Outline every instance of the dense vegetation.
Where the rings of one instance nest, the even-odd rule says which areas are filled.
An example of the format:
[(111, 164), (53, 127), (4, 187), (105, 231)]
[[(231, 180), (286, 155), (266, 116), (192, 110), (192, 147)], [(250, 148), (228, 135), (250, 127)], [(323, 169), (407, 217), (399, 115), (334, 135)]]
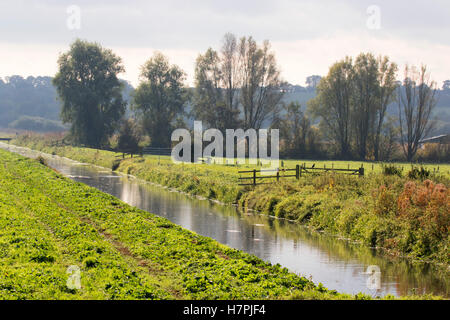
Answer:
[[(262, 213), (292, 220), (323, 230), (360, 241), (365, 245), (386, 248), (392, 254), (408, 256), (420, 260), (432, 260), (448, 266), (449, 260), (448, 247), (449, 243), (450, 211), (450, 165), (425, 165), (422, 169), (406, 164), (388, 165), (365, 163), (366, 173), (365, 177), (345, 176), (337, 174), (315, 175), (303, 175), (300, 180), (288, 179), (278, 183), (251, 188), (238, 187), (238, 169), (251, 166), (238, 166), (173, 164), (167, 156), (161, 160), (156, 156), (132, 159), (118, 160), (116, 153), (85, 148), (76, 148), (68, 146), (55, 147), (47, 140), (37, 137), (23, 137), (16, 139), (14, 143), (81, 161), (108, 167), (113, 167), (122, 172), (156, 183), (175, 188), (188, 193), (219, 200), (225, 203), (239, 203), (242, 208), (258, 210)], [(310, 162), (305, 163), (337, 168), (359, 167), (362, 163), (354, 162)], [(284, 167), (294, 167), (299, 161), (283, 161)]]
[(448, 232), (450, 224), (449, 189), (443, 184), (434, 183), (430, 180), (420, 181), (411, 181), (395, 176), (372, 175), (363, 179), (336, 174), (304, 178), (296, 183), (285, 183), (275, 184), (270, 188), (258, 187), (244, 195), (239, 201), (242, 207), (255, 209), (268, 214), (300, 222), (319, 230), (325, 230), (349, 238), (360, 241), (367, 246), (384, 248), (394, 254), (406, 255), (417, 259), (438, 261), (447, 266), (450, 262), (448, 248), (449, 243)]

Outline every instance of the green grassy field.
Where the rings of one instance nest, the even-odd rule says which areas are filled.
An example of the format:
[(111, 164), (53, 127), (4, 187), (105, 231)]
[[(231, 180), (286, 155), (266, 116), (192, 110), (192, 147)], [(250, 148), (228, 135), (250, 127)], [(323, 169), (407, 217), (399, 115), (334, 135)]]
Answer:
[[(169, 157), (147, 156), (140, 158), (118, 160), (120, 155), (113, 152), (66, 146), (52, 146), (48, 139), (22, 136), (12, 142), (34, 149), (88, 163), (114, 168), (118, 171), (136, 176), (142, 179), (193, 194), (228, 203), (238, 203), (243, 210), (253, 209), (261, 213), (295, 221), (315, 229), (322, 230), (358, 241), (367, 246), (383, 248), (390, 254), (410, 257), (416, 260), (437, 262), (446, 268), (450, 263), (449, 244), (450, 214), (450, 177), (448, 173), (449, 165), (439, 165), (439, 170), (431, 170), (427, 178), (410, 179), (407, 175), (411, 165), (405, 165), (399, 175), (386, 175), (382, 173), (381, 164), (375, 164), (373, 171), (370, 163), (364, 163), (367, 172), (364, 177), (351, 176), (331, 173), (319, 174), (304, 174), (298, 181), (294, 178), (282, 179), (279, 183), (275, 183), (254, 187), (239, 187), (239, 170), (255, 167), (248, 165), (173, 164)], [(358, 162), (315, 162), (306, 163), (329, 167), (357, 168), (362, 164)], [(291, 160), (283, 162), (285, 167), (291, 167), (300, 162)]]
[[(56, 146), (58, 141), (59, 136), (32, 134), (24, 134), (19, 136), (11, 142), (18, 145), (26, 146), (36, 150), (40, 150), (49, 153), (63, 154), (70, 158), (83, 162), (93, 163), (94, 160), (96, 164), (106, 167), (111, 168), (115, 160), (120, 159), (121, 153), (85, 148), (80, 148), (69, 146)], [(294, 168), (298, 164), (300, 165), (305, 164), (308, 168), (312, 165), (322, 168), (348, 169), (346, 168), (357, 169), (364, 166), (366, 174), (375, 173), (381, 173), (385, 164), (391, 164), (399, 168), (405, 175), (412, 166), (422, 166), (427, 169), (436, 174), (444, 175), (450, 178), (450, 163), (417, 163), (413, 164), (404, 162), (386, 163), (381, 162), (337, 160), (315, 160), (293, 159), (287, 159), (285, 160), (280, 160), (279, 167), (290, 168)], [(224, 158), (221, 165), (212, 163), (208, 165), (209, 172), (222, 172), (227, 176), (233, 176), (237, 179), (239, 170), (259, 168), (261, 167), (249, 163), (248, 159), (228, 159)], [(153, 164), (170, 165), (174, 164), (170, 156), (145, 155), (146, 161)], [(16, 137), (7, 133), (1, 134), (0, 132), (0, 136), (11, 137)], [(195, 170), (198, 166), (191, 166), (184, 164), (180, 167), (186, 166)]]

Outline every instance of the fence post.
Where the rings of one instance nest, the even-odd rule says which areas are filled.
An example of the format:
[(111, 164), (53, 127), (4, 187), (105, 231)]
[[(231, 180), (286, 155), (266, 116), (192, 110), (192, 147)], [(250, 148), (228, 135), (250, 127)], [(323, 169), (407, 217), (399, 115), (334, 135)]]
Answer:
[(364, 167), (360, 167), (359, 170), (359, 174), (360, 176), (364, 176)]
[(300, 174), (300, 167), (298, 163), (296, 166), (296, 179), (299, 180)]
[(279, 168), (277, 168), (277, 182), (279, 182)]
[(253, 169), (253, 185), (256, 186), (256, 169)]

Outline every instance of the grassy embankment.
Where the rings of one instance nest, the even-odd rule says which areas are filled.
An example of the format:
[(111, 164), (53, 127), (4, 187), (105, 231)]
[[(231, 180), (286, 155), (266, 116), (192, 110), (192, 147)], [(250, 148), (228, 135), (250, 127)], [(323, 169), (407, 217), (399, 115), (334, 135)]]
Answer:
[[(368, 246), (386, 248), (391, 254), (406, 256), (416, 259), (437, 262), (445, 266), (449, 265), (450, 193), (450, 164), (436, 165), (425, 165), (431, 172), (427, 178), (410, 179), (407, 174), (412, 165), (396, 164), (399, 168), (404, 167), (399, 176), (382, 174), (382, 164), (373, 164), (365, 163), (366, 173), (364, 177), (348, 176), (336, 174), (304, 175), (298, 181), (294, 179), (286, 179), (270, 185), (262, 185), (255, 188), (242, 188), (238, 186), (238, 169), (253, 167), (248, 165), (233, 166), (215, 165), (175, 165), (166, 157), (147, 156), (143, 158), (127, 159), (117, 163), (116, 153), (85, 148), (65, 147), (53, 147), (48, 140), (33, 136), (22, 136), (12, 142), (49, 153), (61, 155), (76, 160), (108, 167), (114, 167), (121, 172), (134, 175), (142, 179), (227, 203), (238, 203), (243, 209), (253, 209), (265, 214), (296, 221), (314, 228), (359, 241)], [(359, 167), (361, 162), (317, 162), (316, 165), (338, 168)], [(298, 161), (284, 161), (284, 167), (293, 167)]]
[[(36, 161), (0, 150), (0, 276), (0, 299), (176, 299), (181, 298), (204, 299), (250, 299), (311, 298), (318, 299), (369, 298), (361, 294), (356, 296), (340, 294), (315, 285), (309, 280), (289, 272), (278, 265), (273, 266), (253, 256), (220, 244), (212, 239), (195, 234), (150, 213), (131, 207), (115, 198), (83, 184), (71, 181)], [(68, 277), (67, 268), (73, 264), (81, 269), (81, 289), (68, 289), (66, 282)]]

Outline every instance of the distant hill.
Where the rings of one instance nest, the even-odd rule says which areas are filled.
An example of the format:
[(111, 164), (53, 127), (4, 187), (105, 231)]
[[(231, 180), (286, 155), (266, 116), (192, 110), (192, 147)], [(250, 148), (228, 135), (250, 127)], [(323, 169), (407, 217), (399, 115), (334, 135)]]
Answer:
[[(435, 127), (431, 135), (450, 134), (450, 90), (449, 89), (445, 90), (438, 90), (438, 99), (437, 104), (433, 111), (433, 117), (436, 121)], [(387, 114), (393, 116), (398, 117), (398, 103), (393, 103), (388, 106)]]
[(437, 135), (442, 134), (450, 134), (450, 89), (446, 90), (442, 90), (440, 91), (438, 103), (434, 112), (435, 117), (436, 116), (437, 120), (436, 131), (433, 133)]
[(12, 76), (4, 79), (0, 79), (0, 126), (5, 127), (12, 122), (19, 119), (22, 116), (26, 116), (39, 117), (52, 120), (59, 120), (60, 105), (56, 98), (56, 91), (51, 82), (52, 77), (29, 77), (25, 79), (20, 76)]
[[(29, 126), (30, 130), (43, 131), (58, 131), (65, 128), (62, 124), (59, 117), (61, 108), (61, 104), (58, 100), (56, 90), (52, 83), (52, 78), (47, 76), (29, 77), (25, 78), (15, 75), (0, 80), (0, 127), (6, 128), (9, 127), (19, 129), (24, 129), (24, 126)], [(124, 99), (129, 102), (131, 93), (134, 89), (127, 81), (123, 80), (124, 86)]]

